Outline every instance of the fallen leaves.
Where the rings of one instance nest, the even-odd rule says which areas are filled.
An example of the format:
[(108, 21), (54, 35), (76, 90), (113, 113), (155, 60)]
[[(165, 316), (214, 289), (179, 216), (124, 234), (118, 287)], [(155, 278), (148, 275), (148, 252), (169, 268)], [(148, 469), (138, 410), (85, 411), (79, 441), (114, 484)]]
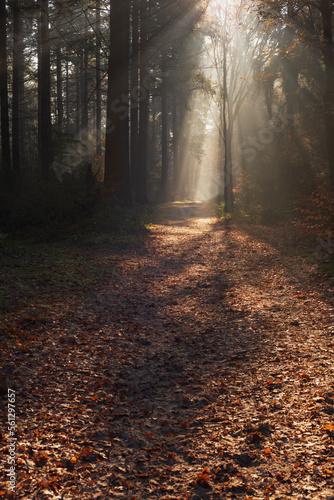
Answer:
[(194, 484), (197, 485), (195, 484), (209, 488), (210, 486), (210, 479), (209, 470), (206, 468), (204, 468), (201, 473), (197, 474), (195, 478)]
[[(42, 315), (25, 314), (25, 319), (15, 328), (8, 329), (9, 337), (17, 340), (12, 359), (13, 377), (19, 389), (20, 413), (18, 417), (20, 432), (17, 462), (22, 473), (16, 497), (34, 499), (34, 487), (38, 488), (39, 499), (56, 495), (71, 498), (123, 498), (156, 500), (162, 498), (266, 498), (278, 494), (289, 499), (297, 491), (309, 492), (311, 498), (333, 486), (332, 448), (334, 431), (331, 356), (333, 342), (319, 326), (328, 321), (324, 316), (334, 309), (319, 283), (312, 287), (295, 265), (289, 270), (282, 264), (276, 247), (237, 228), (226, 231), (214, 218), (205, 217), (178, 224), (157, 225), (145, 248), (121, 251), (122, 277), (115, 287), (115, 277), (106, 266), (105, 277), (77, 302), (73, 298), (68, 309), (54, 304)], [(111, 266), (104, 254), (103, 265)], [(268, 239), (271, 229), (261, 234)]]

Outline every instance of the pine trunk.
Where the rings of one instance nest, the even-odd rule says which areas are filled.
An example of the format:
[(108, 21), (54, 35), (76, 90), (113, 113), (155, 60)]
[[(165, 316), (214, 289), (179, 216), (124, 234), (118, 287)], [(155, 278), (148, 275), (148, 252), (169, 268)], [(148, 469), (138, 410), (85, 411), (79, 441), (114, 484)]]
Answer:
[(333, 39), (332, 22), (333, 6), (331, 0), (321, 0), (321, 12), (323, 25), (324, 43), (323, 51), (325, 68), (325, 76), (326, 80), (325, 85), (324, 101), (325, 115), (326, 139), (331, 189), (334, 191), (334, 70), (333, 47)]
[(21, 12), (19, 4), (19, 0), (13, 0), (12, 6), (13, 12), (13, 78), (12, 87), (13, 91), (12, 106), (12, 140), (13, 162), (13, 169), (17, 172), (21, 171), (22, 153), (24, 156), (23, 115), (22, 111), (24, 96), (23, 67), (23, 49)]
[(129, 30), (129, 0), (118, 1), (112, 0), (110, 14), (110, 51), (108, 67), (107, 115), (105, 166), (105, 175), (104, 182), (107, 191), (113, 192), (115, 199), (124, 204), (131, 204), (130, 168), (129, 153), (129, 111), (128, 98), (129, 94), (128, 81)]
[(162, 75), (161, 99), (161, 135), (162, 133), (161, 148), (162, 165), (161, 176), (161, 193), (163, 202), (167, 201), (169, 188), (168, 183), (168, 101), (167, 86), (166, 81), (167, 55), (164, 53), (162, 57)]
[(52, 132), (51, 115), (50, 92), (50, 48), (49, 37), (48, 0), (39, 0), (40, 13), (39, 14), (39, 39), (38, 62), (38, 136), (39, 166), (41, 174), (44, 178), (49, 176), (52, 162)]
[(145, 82), (147, 75), (146, 65), (147, 61), (147, 0), (140, 0), (141, 35), (140, 52), (140, 88), (142, 93), (140, 102), (139, 115), (139, 128), (138, 163), (136, 173), (136, 200), (140, 203), (147, 203), (147, 163), (148, 123), (149, 101), (149, 94), (145, 86)]
[(2, 167), (5, 179), (9, 179), (11, 172), (10, 138), (9, 125), (9, 115), (8, 92), (7, 81), (8, 83), (7, 54), (7, 41), (6, 22), (7, 18), (6, 7), (6, 0), (0, 0), (0, 93), (1, 115), (1, 138), (2, 160)]
[(101, 23), (100, 14), (101, 10), (100, 5), (100, 0), (96, 0), (96, 154), (99, 158), (102, 152), (101, 143), (101, 125), (102, 121), (101, 108), (102, 104), (101, 81), (101, 51), (100, 28)]
[(63, 89), (62, 66), (62, 56), (60, 47), (57, 47), (56, 54), (57, 76), (57, 113), (58, 127), (58, 131), (61, 132), (63, 128)]

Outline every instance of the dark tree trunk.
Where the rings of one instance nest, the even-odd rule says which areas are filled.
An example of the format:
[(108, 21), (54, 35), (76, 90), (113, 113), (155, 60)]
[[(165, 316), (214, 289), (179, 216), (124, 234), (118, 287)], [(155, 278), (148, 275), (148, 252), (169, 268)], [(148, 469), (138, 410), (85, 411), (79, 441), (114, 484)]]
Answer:
[(57, 109), (58, 131), (61, 132), (63, 128), (63, 88), (62, 65), (62, 56), (60, 47), (57, 47), (56, 54), (57, 76)]
[(138, 0), (133, 0), (132, 11), (132, 40), (131, 63), (131, 170), (132, 176), (136, 177), (136, 173), (138, 168), (138, 154), (139, 122), (139, 100), (138, 96), (139, 76), (139, 4)]
[(166, 79), (167, 59), (167, 55), (165, 52), (162, 57), (162, 73), (161, 102), (161, 132), (162, 136), (161, 145), (162, 171), (161, 169), (161, 189), (162, 201), (167, 201), (169, 185), (168, 178), (168, 101), (167, 103), (168, 97)]
[(82, 131), (82, 139), (84, 143), (88, 141), (88, 54), (88, 26), (87, 13), (86, 11), (85, 20), (85, 27), (84, 31), (85, 35), (84, 39), (85, 41), (85, 46), (83, 50), (83, 60), (82, 83), (81, 82), (82, 89), (82, 121), (81, 125)]
[(129, 27), (129, 0), (114, 0), (111, 2), (110, 17), (110, 52), (108, 68), (107, 116), (105, 163), (105, 178), (104, 180), (107, 191), (113, 191), (116, 198), (122, 203), (131, 204), (130, 168), (129, 155), (129, 112), (128, 97), (129, 93), (128, 82)]
[(81, 90), (82, 76), (82, 54), (80, 51), (77, 57), (76, 79), (76, 130), (79, 134), (82, 119), (81, 118), (81, 112), (82, 94)]
[(327, 151), (329, 167), (331, 189), (334, 190), (334, 70), (333, 47), (333, 35), (332, 24), (333, 4), (331, 0), (321, 0), (321, 11), (323, 27), (324, 41), (323, 55), (324, 55), (325, 72), (326, 80), (324, 98)]
[(147, 151), (148, 123), (149, 101), (149, 93), (145, 87), (145, 83), (147, 75), (146, 65), (147, 63), (147, 21), (148, 17), (147, 8), (147, 0), (140, 0), (141, 33), (140, 56), (140, 87), (142, 95), (141, 96), (139, 112), (139, 128), (138, 163), (136, 171), (136, 201), (143, 203), (147, 203)]
[(172, 184), (173, 190), (176, 194), (179, 180), (179, 130), (178, 111), (178, 107), (177, 96), (174, 92), (173, 99), (173, 120), (172, 124), (173, 132), (173, 180)]
[(65, 104), (66, 120), (66, 125), (68, 128), (70, 121), (70, 113), (69, 109), (70, 97), (70, 93), (69, 74), (69, 61), (67, 57), (66, 62), (66, 100)]
[(8, 79), (7, 58), (7, 41), (6, 22), (7, 18), (6, 5), (6, 0), (0, 0), (0, 93), (1, 115), (1, 137), (2, 159), (2, 166), (5, 178), (9, 179), (11, 171), (10, 139), (9, 124), (9, 116), (8, 93), (7, 83)]
[(51, 115), (50, 92), (50, 49), (48, 20), (48, 0), (39, 0), (38, 4), (40, 9), (39, 16), (38, 30), (39, 34), (38, 65), (38, 133), (39, 167), (44, 178), (49, 176), (52, 160), (52, 132)]
[(289, 3), (288, 8), (288, 22), (285, 30), (285, 34), (283, 46), (283, 54), (285, 55), (282, 61), (283, 69), (282, 75), (283, 81), (283, 86), (286, 96), (287, 113), (289, 117), (289, 135), (293, 135), (294, 125), (294, 117), (296, 110), (296, 101), (298, 86), (298, 70), (296, 66), (296, 62), (292, 55), (294, 40), (294, 33), (293, 28), (291, 25), (295, 16), (295, 9), (293, 4)]
[(157, 129), (157, 111), (156, 94), (152, 94), (150, 99), (151, 103), (149, 113), (148, 139), (149, 143), (148, 150), (148, 162), (151, 168), (155, 170), (156, 166), (156, 152), (158, 151), (157, 136), (158, 138)]
[(24, 98), (24, 80), (23, 63), (24, 65), (23, 52), (22, 25), (21, 11), (19, 3), (19, 0), (13, 0), (12, 6), (13, 10), (13, 88), (12, 115), (12, 140), (13, 162), (13, 167), (16, 172), (20, 172), (22, 165), (22, 160), (24, 157), (24, 116), (23, 112)]
[(156, 121), (157, 123), (156, 100), (156, 96), (153, 95), (152, 99), (151, 112), (152, 119), (151, 134), (151, 139), (152, 149), (156, 149), (157, 143), (156, 145), (157, 139), (157, 133), (156, 128), (157, 130)]
[(232, 145), (231, 132), (228, 127), (225, 130), (226, 135), (225, 138), (225, 144), (224, 167), (225, 189), (224, 193), (225, 203), (225, 211), (228, 215), (233, 212), (234, 203), (233, 196), (233, 176), (232, 165), (233, 167), (232, 160)]
[(100, 0), (96, 0), (96, 154), (99, 158), (102, 152), (101, 145), (101, 125), (102, 121), (101, 110), (102, 103), (101, 82), (101, 51), (100, 28), (101, 23), (100, 16)]

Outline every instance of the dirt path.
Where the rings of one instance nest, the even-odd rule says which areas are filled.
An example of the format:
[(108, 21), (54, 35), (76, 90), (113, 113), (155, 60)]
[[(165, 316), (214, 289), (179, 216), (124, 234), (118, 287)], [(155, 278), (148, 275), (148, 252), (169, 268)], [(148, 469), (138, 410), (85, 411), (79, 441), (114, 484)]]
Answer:
[[(35, 499), (230, 499), (334, 499), (334, 386), (333, 363), (334, 303), (331, 289), (307, 278), (302, 268), (283, 265), (279, 250), (242, 230), (220, 223), (204, 205), (182, 204), (165, 209), (145, 245), (126, 252), (116, 260), (106, 261), (115, 271), (94, 288), (89, 300), (74, 303), (63, 315), (50, 311), (48, 322), (31, 324), (36, 334), (34, 350), (12, 356), (11, 366), (17, 401), (16, 498)], [(7, 433), (3, 430), (3, 463), (7, 461)]]

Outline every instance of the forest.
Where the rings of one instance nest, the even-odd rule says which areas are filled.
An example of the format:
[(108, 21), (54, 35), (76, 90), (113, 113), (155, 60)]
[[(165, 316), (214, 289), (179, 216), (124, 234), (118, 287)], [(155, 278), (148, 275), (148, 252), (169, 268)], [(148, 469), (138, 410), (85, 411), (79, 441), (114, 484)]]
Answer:
[(307, 1), (205, 1), (195, 0), (125, 1), (120, 4), (97, 2), (6, 1), (1, 0), (1, 190), (1, 225), (8, 229), (75, 217), (91, 210), (101, 197), (127, 205), (183, 200), (217, 199), (226, 213), (236, 212), (259, 222), (273, 222), (301, 217), (305, 223), (329, 231), (332, 220), (332, 193), (334, 182), (333, 103), (333, 61), (332, 4), (331, 0)]
[(0, 0), (0, 474), (0, 498), (37, 500), (108, 499), (146, 500), (330, 500), (334, 498), (334, 103), (333, 0)]

